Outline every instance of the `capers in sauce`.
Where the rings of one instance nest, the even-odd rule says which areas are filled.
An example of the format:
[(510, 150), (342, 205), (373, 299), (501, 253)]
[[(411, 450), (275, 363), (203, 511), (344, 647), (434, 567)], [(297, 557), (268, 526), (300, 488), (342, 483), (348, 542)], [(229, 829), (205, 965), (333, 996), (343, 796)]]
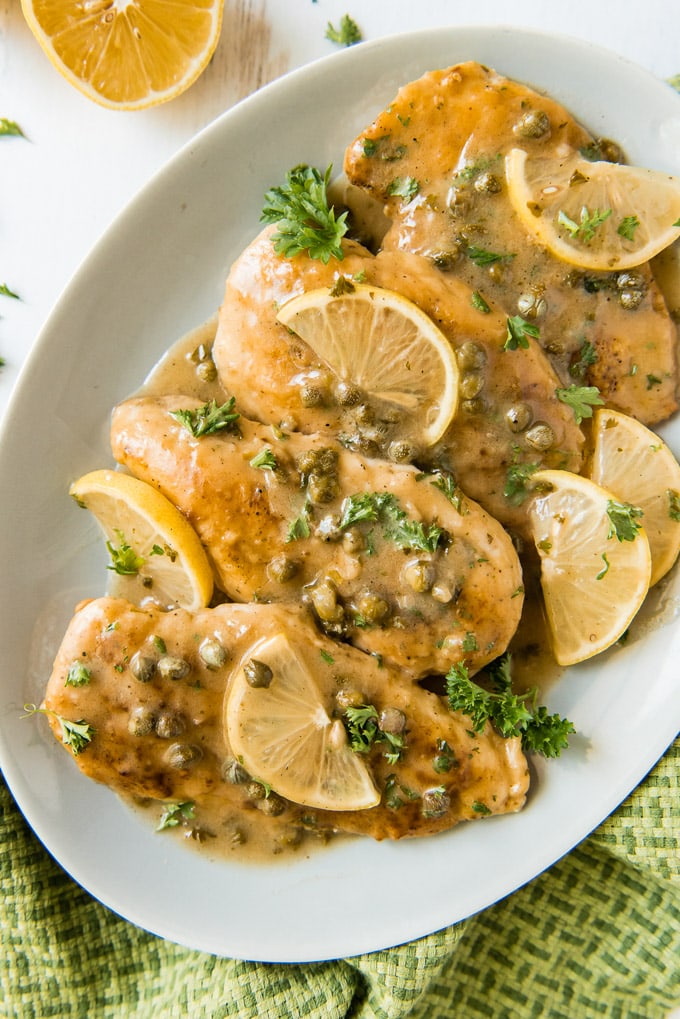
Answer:
[(387, 707), (380, 712), (378, 724), (380, 731), (394, 735), (402, 734), (406, 727), (406, 716), (400, 709), (393, 707)]
[(346, 530), (343, 534), (342, 540), (345, 551), (355, 555), (365, 549), (365, 540), (359, 528), (353, 527)]
[(626, 310), (636, 310), (640, 305), (644, 298), (644, 293), (639, 290), (624, 290), (619, 292), (619, 304)]
[(456, 351), (456, 357), (459, 368), (463, 371), (474, 371), (483, 368), (486, 363), (487, 357), (486, 352), (483, 347), (473, 341), (465, 341)]
[(137, 651), (131, 658), (129, 668), (136, 679), (143, 683), (149, 683), (153, 677), (156, 667), (156, 660)]
[(423, 593), (430, 590), (435, 580), (435, 570), (432, 564), (428, 560), (414, 559), (406, 563), (402, 570), (402, 580), (414, 591), (418, 593)]
[(336, 476), (330, 473), (321, 474), (313, 473), (308, 477), (307, 486), (307, 492), (310, 499), (314, 504), (324, 504), (332, 501), (339, 495), (339, 484)]
[(250, 780), (245, 787), (245, 793), (248, 800), (255, 802), (262, 800), (267, 796), (267, 790), (263, 784), (254, 780)]
[(474, 187), (477, 192), (484, 194), (498, 194), (501, 190), (501, 184), (497, 176), (490, 172), (485, 171), (478, 174), (474, 180)]
[(389, 459), (396, 463), (405, 463), (410, 462), (414, 459), (416, 452), (414, 446), (410, 443), (404, 440), (395, 440), (389, 444), (387, 452)]
[(534, 450), (541, 451), (546, 451), (555, 443), (555, 434), (551, 426), (545, 422), (538, 421), (525, 434), (525, 440)]
[(517, 310), (524, 318), (530, 320), (539, 318), (544, 315), (547, 309), (547, 302), (543, 296), (535, 292), (530, 291), (521, 294), (517, 300)]
[(347, 407), (353, 407), (359, 404), (364, 399), (364, 395), (361, 389), (352, 382), (345, 380), (340, 380), (335, 387), (334, 393), (336, 401), (340, 406)]
[(471, 400), (478, 396), (484, 387), (485, 381), (484, 377), (480, 372), (468, 371), (463, 374), (459, 382), (459, 389), (461, 397), (467, 400)]
[(516, 433), (522, 432), (529, 427), (533, 418), (533, 413), (530, 405), (524, 402), (517, 402), (509, 407), (505, 413), (505, 420), (511, 432)]
[(170, 746), (166, 752), (165, 757), (169, 766), (179, 770), (183, 770), (189, 767), (203, 756), (201, 748), (195, 745), (182, 743), (175, 743)]
[(274, 557), (269, 563), (267, 567), (267, 572), (271, 580), (281, 583), (285, 583), (294, 578), (299, 569), (299, 564), (296, 560), (285, 554), (281, 554)]
[(217, 369), (211, 358), (210, 360), (202, 361), (196, 366), (196, 375), (204, 382), (212, 382), (216, 380), (217, 376)]
[(336, 542), (342, 539), (343, 533), (339, 526), (340, 520), (338, 516), (333, 514), (326, 514), (319, 522), (314, 531), (315, 536), (325, 542)]
[(198, 655), (203, 663), (209, 670), (214, 671), (218, 670), (225, 665), (228, 659), (228, 652), (220, 641), (215, 638), (206, 638), (199, 647)]
[(170, 710), (163, 710), (157, 715), (154, 727), (156, 735), (160, 738), (165, 739), (169, 739), (174, 738), (182, 734), (186, 728), (186, 723), (184, 717), (177, 712)]
[(173, 681), (177, 681), (186, 677), (189, 673), (191, 668), (188, 662), (184, 659), (175, 656), (167, 655), (163, 655), (158, 661), (157, 665), (158, 671), (163, 679), (168, 679)]
[(432, 263), (435, 267), (441, 271), (448, 271), (453, 267), (460, 257), (460, 251), (459, 247), (455, 245), (448, 249), (431, 252), (429, 256)]
[(224, 761), (221, 768), (221, 775), (224, 781), (233, 784), (244, 784), (249, 781), (250, 777), (247, 771), (236, 758), (229, 756)]
[(260, 811), (266, 815), (276, 817), (284, 813), (286, 806), (285, 801), (275, 793), (271, 792), (267, 797), (257, 799), (255, 804)]
[(421, 811), (424, 817), (429, 818), (438, 818), (446, 814), (449, 809), (451, 804), (450, 797), (443, 788), (440, 787), (427, 790), (423, 793), (421, 805)]
[(545, 137), (549, 134), (551, 127), (550, 120), (545, 111), (539, 110), (531, 110), (523, 114), (513, 127), (513, 133), (518, 137), (528, 139), (536, 139)]
[(140, 705), (133, 709), (130, 715), (128, 723), (128, 730), (131, 735), (136, 736), (144, 736), (149, 734), (154, 731), (155, 719), (154, 713), (148, 706)]
[(243, 670), (247, 681), (250, 686), (254, 688), (267, 688), (271, 684), (273, 677), (272, 669), (265, 663), (255, 658), (250, 658), (244, 665)]
[(470, 399), (462, 400), (461, 407), (464, 413), (472, 415), (481, 415), (485, 413), (487, 409), (487, 402), (480, 396)]
[(314, 611), (321, 622), (327, 624), (340, 624), (344, 618), (344, 607), (338, 603), (337, 590), (334, 583), (327, 577), (312, 588), (309, 595)]
[(390, 607), (386, 600), (374, 593), (369, 591), (364, 591), (356, 598), (356, 608), (361, 618), (366, 622), (373, 625), (379, 625), (385, 623), (389, 617), (391, 613)]
[(326, 393), (321, 387), (310, 382), (306, 382), (300, 388), (300, 400), (304, 407), (310, 408), (324, 406)]

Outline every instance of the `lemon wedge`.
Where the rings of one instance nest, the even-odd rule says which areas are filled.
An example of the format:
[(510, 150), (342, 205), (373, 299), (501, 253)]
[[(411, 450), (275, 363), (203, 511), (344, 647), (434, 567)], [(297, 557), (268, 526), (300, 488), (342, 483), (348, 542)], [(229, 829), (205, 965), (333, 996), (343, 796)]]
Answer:
[[(234, 754), (254, 778), (267, 784), (281, 796), (296, 803), (318, 809), (344, 811), (374, 807), (381, 800), (365, 761), (351, 750), (342, 721), (330, 718), (313, 677), (283, 633), (254, 644), (231, 678), (225, 703), (225, 724), (228, 742)], [(268, 685), (252, 686), (248, 676), (251, 662), (268, 678)]]
[(423, 446), (430, 446), (442, 437), (455, 415), (458, 402), (458, 370), (454, 351), (447, 339), (430, 318), (408, 299), (392, 291), (363, 284), (352, 284), (352, 290), (337, 295), (325, 288), (310, 290), (286, 302), (279, 310), (277, 319), (306, 342), (320, 359), (339, 379), (353, 383), (373, 399), (391, 404), (409, 417), (414, 439)]
[(115, 593), (137, 603), (143, 598), (151, 598), (165, 609), (178, 606), (193, 612), (209, 604), (213, 589), (213, 575), (206, 553), (197, 535), (187, 520), (167, 498), (148, 484), (124, 473), (108, 470), (97, 470), (84, 475), (71, 485), (69, 492), (79, 505), (86, 508), (94, 515), (106, 538), (111, 558), (112, 577), (116, 580)]
[(34, 36), (56, 69), (85, 96), (107, 107), (126, 110), (146, 108), (172, 99), (187, 89), (207, 66), (219, 40), (224, 0), (127, 0), (123, 3), (106, 0), (22, 0), (23, 14)]
[(640, 608), (648, 591), (651, 573), (650, 547), (636, 508), (621, 502), (612, 493), (584, 477), (560, 470), (545, 470), (532, 475), (538, 490), (529, 507), (529, 518), (534, 542), (540, 556), (541, 582), (554, 654), (558, 664), (566, 666), (585, 660), (605, 650), (620, 638)]
[(593, 457), (590, 473), (592, 480), (615, 493), (617, 498), (638, 506), (643, 512), (642, 522), (649, 542), (652, 560), (651, 586), (658, 582), (672, 567), (680, 553), (680, 466), (671, 451), (662, 439), (635, 419), (618, 411), (602, 409), (595, 412), (593, 433), (594, 439)]
[(572, 154), (562, 162), (554, 158), (530, 158), (524, 149), (512, 149), (505, 163), (509, 200), (529, 233), (559, 259), (584, 269), (611, 271), (631, 268), (649, 260), (680, 237), (680, 179), (658, 171), (601, 161), (591, 162)]

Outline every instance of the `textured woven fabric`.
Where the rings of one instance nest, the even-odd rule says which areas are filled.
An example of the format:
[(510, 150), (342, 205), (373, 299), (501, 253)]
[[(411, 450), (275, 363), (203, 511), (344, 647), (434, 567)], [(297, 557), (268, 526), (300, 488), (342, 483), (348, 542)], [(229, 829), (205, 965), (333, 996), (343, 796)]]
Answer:
[(178, 1019), (182, 1017), (214, 1019), (343, 1019), (591, 1019), (659, 1019), (680, 1002), (680, 930), (679, 845), (680, 741), (675, 744), (631, 797), (590, 837), (554, 867), (505, 900), (465, 922), (398, 948), (339, 961), (309, 965), (270, 965), (220, 958), (188, 950), (140, 931), (100, 905), (71, 881), (37, 842), (2, 784), (0, 800), (0, 1019)]

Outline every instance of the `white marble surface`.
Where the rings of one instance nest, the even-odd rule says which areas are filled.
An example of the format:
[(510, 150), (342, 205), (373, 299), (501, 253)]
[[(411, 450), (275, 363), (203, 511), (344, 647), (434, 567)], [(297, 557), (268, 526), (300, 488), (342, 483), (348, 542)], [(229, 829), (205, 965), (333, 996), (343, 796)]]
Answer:
[(336, 47), (324, 37), (326, 25), (348, 12), (358, 22), (366, 39), (444, 24), (513, 24), (560, 32), (597, 42), (638, 62), (663, 78), (680, 72), (680, 7), (663, 0), (596, 0), (572, 0), (568, 5), (539, 0), (486, 0), (485, 5), (465, 5), (446, 0), (309, 0), (226, 0), (222, 35), (211, 65), (195, 85), (179, 99), (147, 111), (123, 113), (102, 108), (80, 95), (50, 65), (24, 22), (19, 0), (0, 0), (0, 115), (19, 122), (28, 139), (0, 137), (0, 280), (21, 296), (21, 302), (0, 297), (0, 356), (6, 362), (0, 373), (0, 415), (4, 412), (28, 352), (64, 286), (104, 229), (152, 174), (203, 127), (245, 95), (288, 70), (334, 51)]

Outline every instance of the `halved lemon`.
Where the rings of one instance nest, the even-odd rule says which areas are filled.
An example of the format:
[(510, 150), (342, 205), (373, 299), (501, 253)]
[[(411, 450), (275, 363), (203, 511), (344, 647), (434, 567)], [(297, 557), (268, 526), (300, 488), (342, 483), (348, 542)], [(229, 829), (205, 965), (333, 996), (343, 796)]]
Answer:
[(224, 0), (87, 0), (22, 0), (23, 13), (33, 34), (56, 69), (85, 96), (107, 107), (129, 110), (146, 108), (172, 99), (188, 88), (207, 66), (219, 40)]
[(352, 284), (352, 290), (336, 296), (326, 288), (310, 290), (285, 303), (278, 312), (277, 319), (304, 340), (327, 367), (341, 380), (353, 383), (372, 398), (391, 404), (410, 417), (413, 437), (424, 446), (433, 445), (444, 434), (456, 413), (458, 401), (458, 370), (454, 351), (447, 339), (430, 318), (408, 299), (392, 291), (364, 284)]
[(513, 149), (506, 158), (506, 174), (509, 198), (515, 211), (530, 234), (561, 260), (585, 269), (606, 271), (623, 270), (646, 262), (680, 237), (680, 178), (657, 171), (602, 161), (591, 162), (573, 154), (561, 161), (555, 158), (529, 157), (525, 150)]
[(650, 586), (656, 583), (670, 570), (680, 553), (680, 466), (671, 451), (662, 439), (635, 419), (618, 411), (601, 409), (594, 416), (594, 446), (590, 475), (592, 480), (613, 492), (617, 498), (641, 507), (643, 514), (642, 519), (651, 550), (652, 568)]
[[(281, 796), (296, 803), (318, 809), (343, 811), (367, 809), (381, 801), (365, 761), (351, 749), (342, 721), (330, 718), (313, 677), (285, 636), (280, 634), (255, 644), (241, 662), (230, 683), (225, 704), (225, 723), (228, 741), (233, 753), (256, 780), (266, 783)], [(248, 664), (254, 661), (272, 671), (269, 686), (251, 686), (247, 674)]]
[(78, 504), (92, 512), (106, 537), (111, 559), (112, 592), (136, 602), (149, 597), (165, 608), (181, 607), (194, 612), (210, 603), (213, 591), (213, 575), (206, 553), (196, 533), (183, 515), (165, 496), (146, 483), (121, 472), (106, 470), (96, 470), (83, 476), (72, 484), (69, 491)]
[(540, 557), (542, 587), (554, 654), (559, 665), (571, 665), (589, 658), (614, 644), (628, 627), (645, 599), (651, 575), (651, 558), (648, 540), (633, 507), (624, 506), (612, 493), (584, 477), (560, 470), (545, 470), (532, 475), (538, 490), (529, 507), (529, 517), (533, 538)]

